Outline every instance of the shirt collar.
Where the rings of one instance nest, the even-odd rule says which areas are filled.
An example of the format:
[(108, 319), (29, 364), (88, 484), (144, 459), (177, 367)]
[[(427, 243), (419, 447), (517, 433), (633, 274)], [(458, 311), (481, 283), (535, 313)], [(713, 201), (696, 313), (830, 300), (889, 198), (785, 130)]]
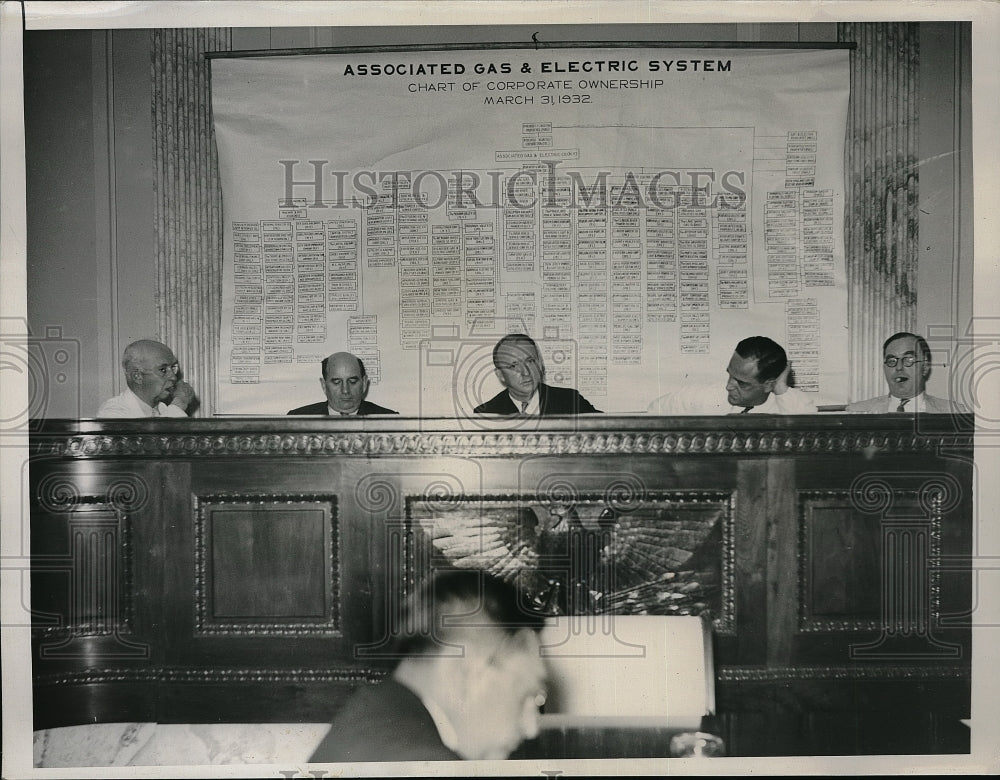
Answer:
[(527, 407), (522, 411), (522, 402), (518, 400), (508, 391), (508, 395), (518, 412), (530, 416), (538, 416), (540, 412), (540, 394), (537, 386), (535, 391), (527, 403)]
[[(907, 399), (907, 405), (904, 412), (925, 412), (924, 391), (917, 395)], [(891, 413), (895, 413), (899, 404), (903, 399), (890, 395), (888, 401), (888, 407), (887, 412)]]
[(328, 403), (327, 407), (329, 416), (357, 416), (360, 407), (354, 411), (349, 413), (344, 414), (339, 411), (335, 409)]
[(729, 407), (730, 413), (734, 413), (738, 414), (743, 413), (760, 413), (763, 407), (773, 403), (774, 393), (769, 393), (765, 400), (758, 404), (748, 407), (744, 405), (733, 406), (726, 401), (726, 405)]
[(148, 417), (156, 416), (154, 411), (154, 407), (149, 405), (130, 388), (126, 387), (126, 392), (132, 395), (135, 400), (140, 406)]

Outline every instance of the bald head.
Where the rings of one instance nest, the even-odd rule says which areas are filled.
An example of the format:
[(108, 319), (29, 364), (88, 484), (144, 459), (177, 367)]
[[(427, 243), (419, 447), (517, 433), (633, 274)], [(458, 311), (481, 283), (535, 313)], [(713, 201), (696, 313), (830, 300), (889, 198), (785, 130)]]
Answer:
[(166, 345), (154, 340), (142, 339), (129, 344), (123, 352), (122, 363), (127, 385), (138, 397), (151, 406), (169, 400), (176, 386), (178, 366), (176, 356)]
[(344, 414), (355, 414), (368, 393), (369, 381), (362, 361), (351, 353), (339, 352), (330, 355), (322, 361), (322, 371), (321, 384), (330, 406), (334, 411)]
[(165, 345), (157, 341), (145, 339), (132, 342), (124, 349), (122, 360), (122, 365), (126, 373), (138, 367), (144, 367), (152, 363), (157, 363), (168, 357), (170, 363), (175, 362), (175, 358), (171, 350)]

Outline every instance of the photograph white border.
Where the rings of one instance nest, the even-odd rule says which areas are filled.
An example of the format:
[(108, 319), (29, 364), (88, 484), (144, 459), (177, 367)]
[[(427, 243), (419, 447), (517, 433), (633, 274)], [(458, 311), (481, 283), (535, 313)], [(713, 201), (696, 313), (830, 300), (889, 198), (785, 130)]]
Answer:
[[(1000, 344), (1000, 228), (997, 172), (1000, 168), (1000, 4), (988, 1), (942, 0), (935, 2), (769, 2), (765, 0), (687, 2), (668, 0), (534, 0), (509, 2), (502, 0), (341, 0), (325, 2), (4, 2), (0, 11), (0, 317), (26, 319), (26, 207), (23, 115), (22, 30), (182, 27), (381, 26), (555, 24), (797, 23), (852, 21), (972, 21), (973, 67), (974, 244), (975, 260), (973, 311), (980, 337)], [(663, 760), (432, 764), (412, 765), (412, 773), (448, 775), (536, 774), (558, 770), (565, 774), (796, 774), (995, 773), (1000, 771), (1000, 674), (1000, 523), (992, 517), (1000, 502), (1000, 452), (993, 434), (977, 429), (974, 534), (977, 593), (972, 666), (971, 753), (967, 756), (862, 756), (716, 759), (710, 762), (673, 760), (668, 769)], [(27, 438), (16, 434), (0, 440), (0, 576), (3, 706), (3, 778), (66, 777), (66, 771), (32, 768), (32, 739), (27, 527), (28, 495), (22, 495), (21, 470), (27, 455)], [(309, 777), (306, 767), (246, 765), (239, 766), (84, 768), (72, 770), (74, 777), (282, 777), (281, 772), (298, 768), (300, 777)], [(0, 421), (7, 409), (27, 409), (27, 376), (0, 368)], [(984, 366), (976, 378), (983, 420), (1000, 420), (1000, 387), (994, 366)], [(345, 775), (381, 776), (391, 768), (377, 764), (354, 764)]]

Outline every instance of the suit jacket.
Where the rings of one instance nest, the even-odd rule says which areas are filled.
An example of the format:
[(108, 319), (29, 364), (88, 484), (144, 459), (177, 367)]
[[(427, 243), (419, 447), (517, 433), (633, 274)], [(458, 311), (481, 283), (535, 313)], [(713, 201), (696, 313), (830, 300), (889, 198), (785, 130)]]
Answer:
[[(924, 407), (923, 413), (969, 413), (969, 409), (962, 404), (931, 396), (925, 393), (923, 397)], [(889, 395), (880, 396), (848, 404), (846, 409), (847, 413), (887, 413), (889, 406)]]
[[(288, 415), (317, 415), (328, 416), (329, 414), (327, 401), (323, 401), (289, 410)], [(356, 416), (362, 416), (378, 414), (398, 414), (397, 412), (367, 401), (362, 401)]]
[[(545, 416), (565, 414), (600, 413), (595, 407), (574, 389), (568, 388), (552, 387), (542, 383), (538, 386), (539, 400), (539, 416)], [(490, 400), (476, 407), (473, 412), (480, 414), (515, 415), (521, 412), (511, 399), (506, 388)]]
[(375, 685), (365, 685), (349, 699), (333, 720), (330, 731), (318, 746), (309, 760), (314, 762), (456, 760), (461, 758), (442, 743), (433, 719), (420, 700), (412, 691), (391, 677)]

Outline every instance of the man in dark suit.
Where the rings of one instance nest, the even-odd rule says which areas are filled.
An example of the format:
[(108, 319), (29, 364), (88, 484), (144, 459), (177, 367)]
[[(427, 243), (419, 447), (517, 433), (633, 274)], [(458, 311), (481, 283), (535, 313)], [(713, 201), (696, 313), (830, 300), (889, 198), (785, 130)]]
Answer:
[(338, 352), (329, 356), (322, 361), (321, 385), (327, 400), (289, 410), (288, 415), (322, 415), (361, 416), (381, 414), (397, 414), (397, 412), (365, 400), (369, 387), (369, 381), (363, 362), (355, 356), (346, 352)]
[(909, 332), (900, 332), (889, 337), (883, 344), (883, 370), (889, 390), (888, 394), (849, 404), (846, 411), (850, 413), (965, 413), (969, 411), (963, 404), (935, 397), (925, 393), (925, 384), (931, 373), (931, 351), (925, 339)]
[(445, 571), (428, 580), (408, 598), (393, 641), (393, 654), (401, 659), (389, 679), (363, 688), (348, 700), (333, 720), (330, 731), (310, 757), (310, 762), (457, 760), (500, 760), (508, 757), (523, 739), (533, 738), (538, 734), (539, 708), (544, 701), (546, 672), (538, 634), (545, 621), (541, 614), (524, 609), (525, 597), (513, 586), (478, 570)]
[(536, 344), (529, 336), (522, 334), (509, 334), (500, 339), (493, 349), (493, 361), (495, 374), (505, 389), (488, 401), (476, 407), (473, 412), (480, 414), (545, 416), (600, 412), (575, 389), (549, 386), (543, 383), (545, 368)]

